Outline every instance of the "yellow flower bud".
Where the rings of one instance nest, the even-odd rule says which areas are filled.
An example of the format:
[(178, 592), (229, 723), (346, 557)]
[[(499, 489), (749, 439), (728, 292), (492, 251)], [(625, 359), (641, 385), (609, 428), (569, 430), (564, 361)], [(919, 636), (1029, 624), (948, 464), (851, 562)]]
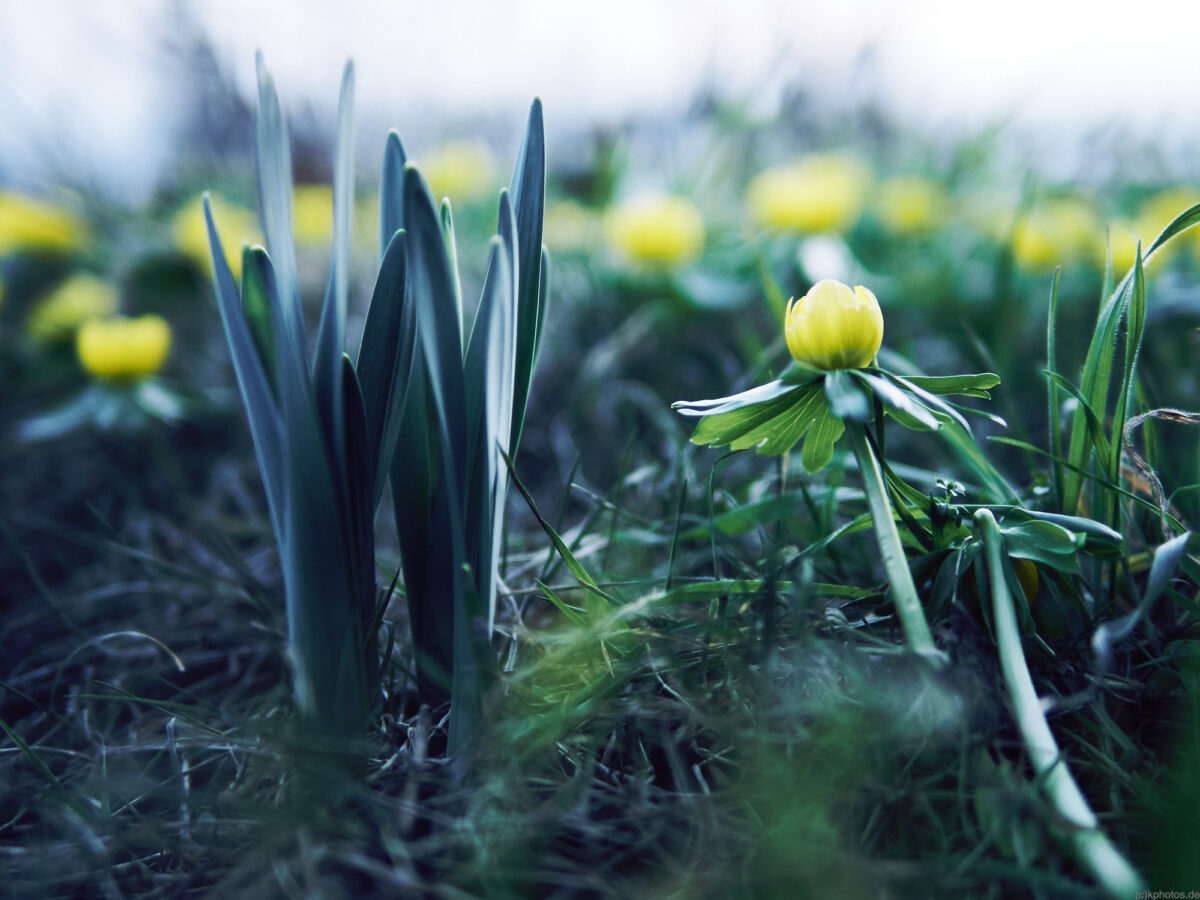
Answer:
[(118, 303), (117, 291), (108, 283), (91, 275), (76, 275), (67, 279), (51, 292), (35, 304), (29, 314), (26, 325), (29, 336), (39, 343), (52, 343), (70, 338), (85, 321), (91, 318), (113, 315), (116, 311)]
[(940, 184), (932, 180), (913, 175), (893, 177), (881, 184), (876, 202), (880, 222), (887, 231), (897, 236), (909, 236), (927, 233), (937, 227), (944, 220), (948, 203), (945, 191)]
[(862, 211), (870, 178), (869, 171), (857, 160), (844, 154), (813, 154), (789, 165), (764, 171), (751, 181), (747, 190), (747, 201), (753, 218), (759, 225), (809, 233), (832, 231), (844, 232), (856, 223)]
[[(264, 242), (254, 213), (246, 208), (232, 204), (213, 193), (210, 198), (213, 216), (226, 256), (226, 260), (235, 279), (240, 279), (241, 265), (241, 249), (244, 244), (260, 244)], [(187, 201), (175, 215), (172, 226), (175, 243), (180, 252), (191, 258), (208, 274), (212, 275), (212, 260), (208, 232), (201, 197), (197, 196)]]
[(38, 250), (66, 250), (81, 243), (86, 237), (86, 225), (73, 213), (66, 209), (14, 192), (0, 192), (0, 256), (15, 250), (29, 249)]
[(687, 264), (699, 257), (705, 242), (705, 226), (700, 212), (690, 200), (677, 195), (645, 195), (629, 201), (610, 211), (605, 223), (606, 234), (611, 245), (629, 259), (651, 267), (672, 268)]
[(785, 318), (785, 336), (789, 350), (797, 362), (823, 370), (861, 368), (871, 363), (881, 346), (883, 333), (883, 318), (875, 295), (864, 286), (851, 287), (832, 279), (825, 279), (816, 283), (803, 298), (789, 301)]
[(417, 163), (428, 184), (436, 202), (440, 202), (443, 197), (449, 197), (454, 204), (468, 203), (480, 198), (494, 188), (498, 194), (499, 185), (495, 183), (496, 162), (491, 151), (485, 144), (473, 141), (457, 140), (432, 150), (424, 160), (418, 159)]
[(142, 379), (157, 372), (165, 362), (171, 344), (171, 333), (167, 322), (158, 315), (146, 315), (137, 318), (117, 317), (90, 320), (81, 327), (77, 336), (76, 348), (79, 362), (92, 377), (107, 381), (129, 381)]

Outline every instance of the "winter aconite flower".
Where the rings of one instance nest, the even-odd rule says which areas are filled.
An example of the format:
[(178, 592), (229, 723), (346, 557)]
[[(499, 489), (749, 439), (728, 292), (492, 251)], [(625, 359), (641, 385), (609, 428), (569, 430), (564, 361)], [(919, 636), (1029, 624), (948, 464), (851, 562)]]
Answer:
[[(1183, 187), (1172, 187), (1159, 192), (1149, 197), (1141, 203), (1134, 218), (1116, 220), (1110, 223), (1108, 233), (1114, 272), (1118, 278), (1134, 265), (1137, 244), (1140, 240), (1144, 252), (1161, 231), (1181, 212), (1200, 201), (1200, 191)], [(1148, 266), (1148, 274), (1156, 274), (1187, 245), (1182, 241), (1174, 241), (1158, 251)], [(1200, 241), (1193, 240), (1192, 247), (1200, 247)]]
[[(256, 215), (250, 210), (212, 194), (209, 198), (214, 220), (222, 235), (228, 235), (230, 239), (225, 242), (226, 260), (235, 278), (240, 280), (241, 264), (241, 245), (263, 243)], [(197, 196), (188, 200), (174, 216), (172, 228), (175, 244), (179, 251), (195, 261), (208, 274), (212, 274), (212, 261), (208, 234), (201, 197)]]
[(863, 208), (870, 179), (869, 171), (856, 159), (848, 155), (831, 153), (810, 155), (791, 164), (762, 172), (752, 180), (747, 189), (747, 202), (752, 216), (759, 225), (804, 233), (845, 232), (858, 220)]
[(92, 376), (103, 381), (136, 381), (154, 374), (163, 366), (170, 348), (171, 332), (165, 320), (156, 315), (147, 315), (136, 318), (118, 317), (90, 320), (81, 327), (77, 336), (76, 349), (81, 366)]
[(1013, 235), (1012, 246), (1013, 257), (1021, 268), (1031, 271), (1048, 271), (1059, 265), (1094, 262), (1101, 258), (1103, 230), (1093, 206), (1080, 197), (1064, 196), (1048, 200), (1022, 215), (1017, 222)]
[(333, 188), (327, 184), (301, 184), (294, 187), (292, 212), (294, 236), (297, 244), (303, 247), (320, 247), (332, 241), (333, 231)]
[(945, 189), (933, 180), (914, 175), (905, 175), (889, 179), (880, 185), (875, 205), (880, 222), (889, 233), (903, 237), (925, 234), (937, 228), (944, 220), (948, 204)]
[(628, 259), (646, 266), (669, 269), (685, 265), (699, 257), (705, 242), (705, 226), (700, 212), (690, 200), (677, 195), (645, 195), (626, 202), (610, 212), (605, 223), (607, 237), (612, 246)]
[(67, 250), (81, 242), (86, 234), (86, 226), (74, 213), (64, 208), (16, 192), (0, 191), (0, 255), (22, 250)]
[(861, 285), (854, 288), (833, 279), (826, 279), (816, 283), (804, 297), (789, 302), (785, 319), (785, 336), (790, 353), (800, 363), (822, 370), (862, 368), (870, 364), (881, 346), (883, 333), (883, 318), (875, 294)]
[(47, 344), (69, 339), (83, 323), (92, 318), (109, 316), (116, 312), (118, 299), (116, 290), (109, 283), (94, 276), (81, 274), (69, 277), (48, 294), (36, 302), (29, 314), (26, 325), (29, 336), (38, 343)]
[(434, 149), (420, 160), (420, 168), (426, 178), (433, 196), (437, 201), (448, 196), (455, 205), (472, 202), (490, 194), (495, 187), (496, 161), (490, 149), (484, 144), (474, 141), (456, 140)]

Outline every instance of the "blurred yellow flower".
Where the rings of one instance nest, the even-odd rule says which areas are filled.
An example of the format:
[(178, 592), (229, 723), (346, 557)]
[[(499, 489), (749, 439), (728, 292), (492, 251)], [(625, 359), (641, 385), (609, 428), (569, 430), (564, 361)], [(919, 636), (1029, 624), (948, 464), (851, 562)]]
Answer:
[[(1111, 244), (1114, 275), (1119, 278), (1134, 265), (1137, 242), (1140, 238), (1144, 254), (1151, 243), (1172, 220), (1182, 212), (1200, 201), (1200, 189), (1182, 187), (1172, 187), (1152, 195), (1141, 204), (1134, 219), (1119, 219), (1112, 222), (1109, 229), (1109, 239)], [(1157, 252), (1150, 266), (1152, 273), (1162, 267), (1186, 245), (1188, 237), (1184, 235), (1176, 239)], [(1200, 249), (1200, 235), (1193, 230), (1192, 246)]]
[(158, 315), (145, 315), (137, 318), (117, 317), (89, 320), (79, 329), (76, 345), (77, 355), (82, 366), (92, 377), (107, 381), (126, 381), (139, 380), (157, 372), (165, 362), (171, 343), (171, 333), (167, 322)]
[(82, 243), (87, 236), (87, 227), (79, 217), (69, 210), (16, 192), (0, 191), (0, 256), (16, 250), (65, 250)]
[(555, 252), (573, 252), (584, 251), (594, 247), (599, 243), (602, 230), (601, 217), (592, 209), (570, 200), (549, 203), (545, 210), (543, 235), (548, 248)]
[(916, 175), (903, 175), (888, 179), (880, 185), (876, 199), (876, 209), (881, 223), (886, 230), (895, 236), (911, 236), (928, 233), (943, 223), (949, 205), (945, 189), (936, 181)]
[(1042, 271), (1073, 263), (1095, 263), (1103, 258), (1103, 230), (1094, 207), (1081, 197), (1064, 196), (1047, 200), (1021, 215), (1016, 224), (1013, 234), (1013, 256), (1018, 265), (1026, 270)]
[(332, 186), (325, 184), (304, 184), (295, 186), (293, 192), (293, 231), (297, 245), (304, 247), (319, 247), (331, 242), (333, 231), (333, 195)]
[(478, 199), (494, 190), (498, 194), (500, 185), (495, 183), (497, 166), (492, 152), (486, 145), (475, 141), (455, 140), (436, 148), (416, 163), (429, 185), (435, 201), (439, 203), (443, 197), (449, 197), (453, 204), (467, 203)]
[(706, 237), (704, 221), (697, 207), (688, 199), (678, 195), (660, 194), (636, 197), (610, 210), (605, 220), (605, 231), (609, 243), (628, 259), (650, 267), (673, 268), (692, 262), (701, 255)]
[(810, 155), (786, 166), (766, 170), (752, 179), (747, 190), (747, 202), (754, 221), (761, 226), (774, 227), (806, 233), (830, 231), (844, 232), (856, 223), (863, 209), (871, 175), (862, 163), (849, 155), (829, 153)]
[[(236, 280), (240, 280), (242, 247), (246, 244), (262, 244), (263, 240), (255, 214), (244, 207), (233, 204), (218, 195), (211, 194), (210, 199), (213, 216), (229, 266)], [(176, 247), (183, 254), (192, 259), (210, 276), (213, 272), (209, 239), (201, 196), (195, 196), (182, 205), (172, 220), (172, 230)]]
[(803, 298), (789, 301), (785, 318), (785, 337), (790, 352), (798, 362), (823, 370), (859, 368), (869, 365), (881, 346), (884, 326), (880, 307), (873, 292), (861, 285), (854, 288), (833, 279), (824, 279), (816, 283)]
[(91, 318), (109, 316), (116, 312), (118, 304), (117, 292), (109, 283), (90, 275), (75, 275), (65, 280), (49, 293), (36, 302), (28, 314), (26, 329), (31, 338), (41, 343), (49, 343), (70, 338), (83, 323)]
[[(1110, 221), (1108, 228), (1108, 240), (1111, 251), (1114, 276), (1119, 280), (1135, 263), (1138, 240), (1142, 239), (1143, 255), (1148, 248), (1148, 241), (1140, 236), (1141, 229), (1136, 222), (1125, 218)], [(1162, 251), (1155, 258), (1156, 263), (1162, 258)]]

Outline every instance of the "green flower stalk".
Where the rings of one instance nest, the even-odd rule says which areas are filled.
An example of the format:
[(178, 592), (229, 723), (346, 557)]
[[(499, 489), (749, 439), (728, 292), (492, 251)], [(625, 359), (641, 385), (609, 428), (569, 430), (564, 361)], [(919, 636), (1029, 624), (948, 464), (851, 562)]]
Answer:
[(755, 450), (762, 455), (781, 455), (802, 442), (801, 464), (811, 474), (829, 464), (836, 443), (846, 432), (861, 472), (863, 486), (894, 603), (911, 650), (938, 665), (945, 657), (937, 650), (908, 566), (884, 479), (882, 463), (868, 439), (865, 423), (872, 417), (877, 404), (901, 425), (917, 430), (943, 430), (956, 448), (973, 447), (963, 458), (976, 469), (984, 483), (1004, 486), (1003, 480), (977, 452), (962, 413), (938, 395), (959, 394), (983, 398), (1000, 380), (993, 374), (939, 377), (901, 377), (872, 365), (882, 343), (883, 319), (876, 296), (864, 286), (851, 287), (831, 279), (818, 282), (804, 297), (787, 305), (784, 336), (796, 364), (776, 381), (733, 396), (711, 400), (678, 402), (673, 406), (683, 414), (701, 418), (692, 439), (693, 443)]
[(1003, 675), (1021, 734), (1035, 771), (1048, 798), (1070, 830), (1070, 843), (1080, 862), (1112, 898), (1136, 897), (1145, 886), (1138, 874), (1102, 831), (1095, 815), (1071, 773), (1051, 731), (1037, 694), (1023, 653), (1016, 612), (1003, 567), (1003, 538), (991, 510), (984, 508), (974, 514), (976, 532), (984, 547), (992, 603), (993, 619)]

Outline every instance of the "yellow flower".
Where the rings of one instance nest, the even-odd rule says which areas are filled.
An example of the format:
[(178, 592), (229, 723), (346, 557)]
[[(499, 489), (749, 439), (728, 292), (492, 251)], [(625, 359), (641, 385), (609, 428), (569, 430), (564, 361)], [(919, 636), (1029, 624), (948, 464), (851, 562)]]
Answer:
[(881, 346), (883, 333), (883, 318), (875, 295), (864, 286), (850, 287), (832, 278), (818, 281), (800, 301), (789, 300), (785, 318), (785, 337), (792, 356), (800, 363), (824, 370), (860, 368), (870, 364)]
[[(1188, 208), (1200, 201), (1200, 190), (1183, 187), (1172, 187), (1155, 194), (1143, 201), (1134, 220), (1119, 219), (1111, 223), (1109, 233), (1112, 250), (1114, 274), (1119, 278), (1134, 265), (1137, 241), (1141, 239), (1143, 254), (1148, 249), (1150, 244), (1174, 218)], [(1166, 245), (1158, 251), (1150, 265), (1151, 273), (1161, 268), (1186, 245), (1187, 236), (1181, 236)], [(1193, 246), (1200, 246), (1200, 234), (1193, 238)]]
[(1022, 215), (1017, 222), (1013, 235), (1013, 256), (1018, 265), (1027, 270), (1040, 271), (1051, 269), (1057, 265), (1081, 262), (1094, 263), (1102, 258), (1103, 232), (1094, 208), (1082, 198), (1067, 196), (1048, 200)]
[(609, 212), (605, 222), (605, 231), (610, 244), (630, 260), (652, 267), (672, 268), (684, 265), (697, 259), (703, 250), (706, 235), (704, 221), (699, 211), (691, 201), (680, 195), (644, 195), (628, 201)]
[(499, 185), (495, 184), (496, 164), (491, 150), (483, 143), (457, 139), (431, 151), (423, 161), (418, 160), (418, 165), (429, 185), (435, 201), (440, 202), (443, 197), (449, 197), (454, 204), (468, 203), (490, 192), (494, 188), (498, 193)]
[(65, 280), (47, 295), (36, 302), (28, 316), (26, 325), (29, 336), (40, 343), (49, 343), (70, 338), (87, 319), (111, 315), (116, 312), (118, 302), (117, 291), (108, 283), (91, 275), (75, 275)]
[(876, 206), (880, 221), (887, 231), (898, 236), (909, 236), (927, 233), (939, 226), (944, 220), (948, 204), (946, 193), (942, 186), (933, 180), (914, 175), (905, 175), (889, 179), (880, 185)]
[[(214, 219), (226, 256), (226, 260), (235, 278), (240, 280), (241, 266), (241, 249), (244, 244), (263, 244), (256, 215), (246, 208), (231, 203), (214, 193), (210, 199)], [(213, 271), (209, 238), (201, 197), (197, 196), (188, 200), (175, 215), (172, 226), (175, 243), (180, 252), (194, 260), (210, 276)]]
[(137, 318), (117, 317), (89, 320), (78, 331), (76, 346), (78, 359), (85, 370), (93, 377), (107, 381), (123, 381), (138, 380), (156, 373), (165, 361), (171, 344), (171, 333), (167, 322), (158, 315), (146, 315)]
[(80, 244), (86, 236), (87, 228), (81, 219), (67, 209), (14, 192), (0, 192), (0, 256), (16, 250), (29, 249), (64, 250)]
[(583, 251), (593, 248), (599, 242), (601, 229), (600, 218), (595, 211), (574, 201), (565, 200), (548, 204), (545, 210), (544, 234), (547, 245), (552, 252), (572, 252)]
[[(1109, 223), (1108, 232), (1108, 239), (1111, 250), (1114, 276), (1119, 279), (1132, 267), (1135, 261), (1138, 239), (1142, 239), (1143, 255), (1148, 248), (1148, 242), (1141, 234), (1138, 224), (1128, 219), (1118, 219)], [(1161, 256), (1161, 252), (1156, 258), (1156, 262)]]
[(293, 192), (293, 230), (296, 242), (299, 246), (318, 247), (328, 243), (332, 240), (333, 228), (333, 197), (332, 186), (325, 184), (296, 185)]
[(869, 171), (857, 160), (844, 154), (813, 154), (786, 166), (770, 169), (759, 174), (750, 183), (747, 190), (747, 200), (753, 218), (759, 225), (809, 233), (828, 231), (844, 232), (854, 225), (862, 211), (870, 178)]

